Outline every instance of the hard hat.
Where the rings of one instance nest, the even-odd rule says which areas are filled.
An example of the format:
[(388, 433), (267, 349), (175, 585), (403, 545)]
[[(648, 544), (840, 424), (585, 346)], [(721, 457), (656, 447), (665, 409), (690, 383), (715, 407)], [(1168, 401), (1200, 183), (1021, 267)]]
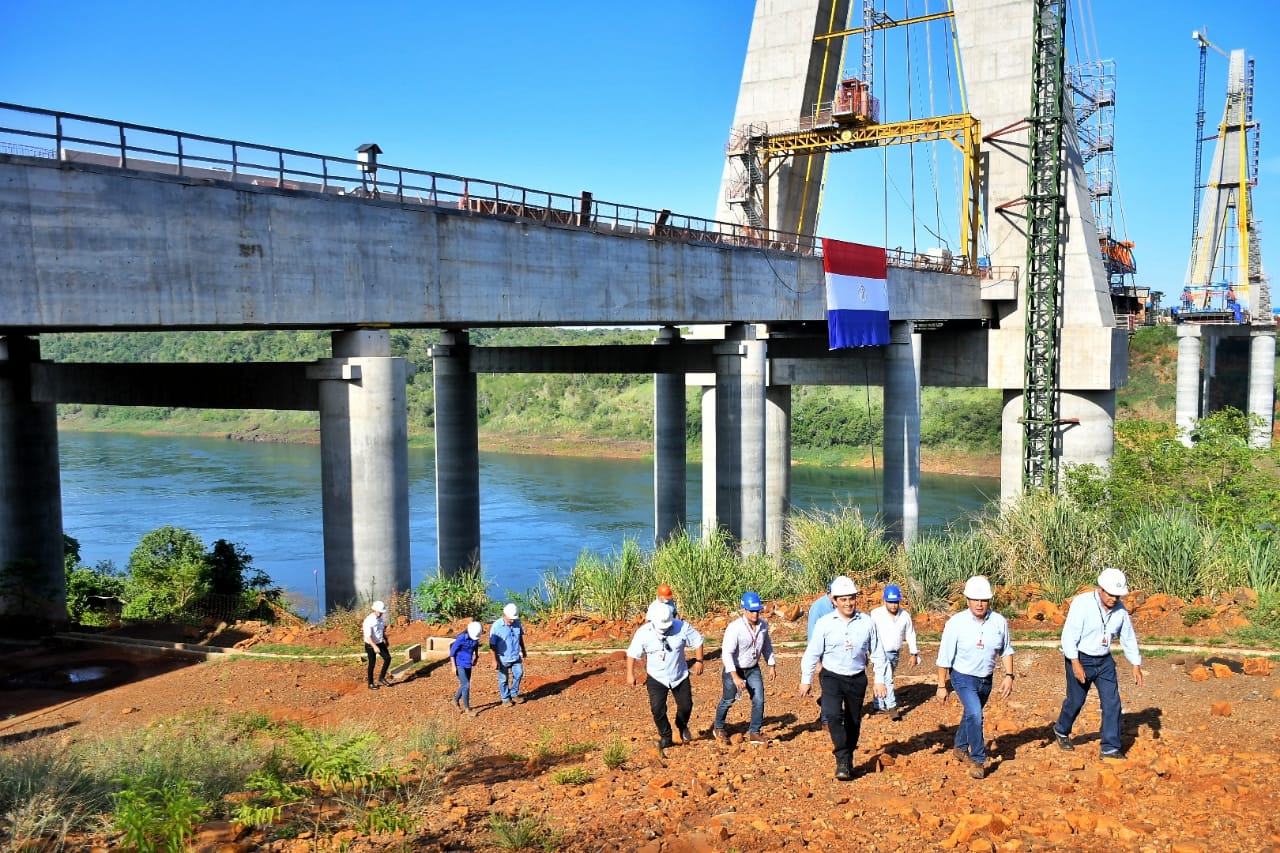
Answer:
[(507, 603), (503, 609), (503, 615), (510, 619), (516, 619), (518, 616), (518, 609), (516, 604), (512, 603)]
[(993, 590), (987, 578), (979, 575), (971, 577), (967, 580), (963, 591), (965, 598), (977, 600), (989, 600), (993, 598)]
[(654, 627), (661, 631), (666, 631), (673, 623), (673, 616), (670, 608), (665, 602), (655, 601), (649, 605), (646, 615), (646, 619), (654, 625)]
[(1098, 576), (1098, 585), (1106, 592), (1115, 596), (1123, 596), (1129, 593), (1126, 577), (1122, 571), (1113, 567), (1105, 567)]
[(380, 600), (377, 600), (372, 603), (371, 607), (372, 611), (376, 612), (381, 614), (386, 612), (386, 606), (384, 602)]
[(833, 597), (837, 597), (857, 594), (857, 588), (854, 582), (849, 578), (845, 576), (839, 576), (832, 581), (830, 593)]
[(476, 621), (471, 621), (467, 626), (466, 633), (473, 640), (478, 639), (482, 631), (482, 626), (480, 622)]
[(900, 588), (896, 585), (891, 585), (886, 586), (883, 592), (883, 600), (886, 602), (896, 603), (902, 601), (902, 596)]
[(671, 598), (673, 594), (670, 586), (664, 583), (659, 586), (657, 590), (658, 597)]
[(763, 610), (763, 604), (760, 597), (756, 592), (748, 591), (743, 594), (741, 600), (741, 607), (745, 610), (755, 612), (759, 612)]

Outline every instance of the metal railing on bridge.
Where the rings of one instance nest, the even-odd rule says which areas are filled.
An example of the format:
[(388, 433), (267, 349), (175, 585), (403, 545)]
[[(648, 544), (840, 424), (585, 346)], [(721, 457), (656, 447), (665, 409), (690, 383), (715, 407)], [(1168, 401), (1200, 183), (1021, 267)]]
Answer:
[[(743, 248), (762, 249), (805, 256), (821, 256), (821, 238), (771, 230), (598, 200), (588, 192), (568, 195), (497, 182), (382, 164), (372, 170), (359, 160), (274, 147), (0, 102), (0, 153), (163, 173), (183, 177), (379, 200), (458, 211), (473, 215), (524, 219), (621, 235)], [(936, 249), (918, 253), (898, 248), (887, 250), (888, 266), (987, 278), (1017, 278), (1017, 271), (970, 264), (967, 257)]]

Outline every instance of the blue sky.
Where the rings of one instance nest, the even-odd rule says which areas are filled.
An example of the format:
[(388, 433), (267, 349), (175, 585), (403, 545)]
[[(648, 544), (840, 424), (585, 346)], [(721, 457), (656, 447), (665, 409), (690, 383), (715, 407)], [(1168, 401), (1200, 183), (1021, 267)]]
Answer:
[[(326, 154), (349, 155), (363, 142), (378, 142), (384, 162), (573, 194), (588, 189), (600, 200), (712, 216), (753, 10), (752, 0), (651, 0), (647, 3), (545, 2), (336, 4), (326, 0), (198, 3), (64, 1), (58, 4), (14, 3), (6, 12), (4, 50), (0, 51), (0, 100), (21, 104)], [(1115, 220), (1138, 245), (1139, 282), (1171, 294), (1180, 291), (1189, 250), (1198, 52), (1190, 31), (1204, 27), (1222, 49), (1245, 48), (1257, 61), (1255, 116), (1263, 125), (1261, 176), (1253, 201), (1263, 229), (1263, 261), (1280, 269), (1280, 227), (1268, 244), (1268, 217), (1280, 223), (1280, 135), (1280, 79), (1280, 5), (1267, 0), (1131, 2), (1072, 3), (1072, 45), (1090, 45), (1089, 58), (1114, 58), (1117, 67), (1116, 158), (1120, 196)], [(858, 170), (881, 174), (876, 152), (860, 152), (858, 166), (833, 166), (819, 232), (846, 239), (882, 243), (885, 229), (851, 201), (864, 192)], [(927, 231), (942, 222), (943, 239), (954, 240), (954, 212), (920, 213), (933, 204), (927, 155), (916, 154), (916, 232), (890, 216), (888, 244), (934, 245)], [(1212, 128), (1221, 116), (1228, 62), (1211, 51), (1206, 90), (1206, 126)], [(874, 191), (904, 206), (912, 175), (891, 159), (892, 187)], [(907, 79), (889, 56), (876, 75)], [(889, 13), (904, 17), (906, 0), (888, 0)], [(926, 12), (924, 0), (911, 0), (911, 14)], [(942, 9), (942, 0), (930, 0), (927, 11)]]

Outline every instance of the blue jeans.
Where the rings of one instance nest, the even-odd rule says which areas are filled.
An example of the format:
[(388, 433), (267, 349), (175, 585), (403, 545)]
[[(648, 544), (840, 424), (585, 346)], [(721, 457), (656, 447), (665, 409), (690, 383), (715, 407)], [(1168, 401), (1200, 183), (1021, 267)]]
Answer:
[(885, 652), (888, 664), (889, 677), (885, 684), (886, 694), (884, 698), (874, 697), (874, 705), (877, 710), (888, 710), (896, 707), (896, 699), (893, 682), (894, 674), (899, 662), (900, 650)]
[(1094, 656), (1081, 653), (1078, 657), (1085, 673), (1085, 683), (1078, 682), (1072, 672), (1071, 661), (1064, 658), (1066, 670), (1066, 695), (1055, 730), (1065, 736), (1070, 735), (1072, 727), (1086, 700), (1090, 685), (1096, 686), (1101, 704), (1101, 747), (1103, 753), (1121, 751), (1121, 719), (1122, 713), (1115, 662), (1111, 655)]
[(503, 701), (514, 700), (518, 695), (523, 672), (523, 661), (517, 660), (509, 663), (499, 662), (497, 670), (500, 694)]
[(465, 667), (459, 666), (456, 668), (460, 686), (452, 699), (456, 703), (461, 702), (462, 706), (470, 711), (470, 682), (472, 667)]
[(965, 750), (974, 763), (985, 764), (987, 757), (985, 739), (983, 732), (983, 709), (992, 691), (993, 675), (982, 677), (968, 675), (952, 670), (950, 676), (954, 691), (964, 709), (962, 718), (954, 740), (955, 748)]
[[(749, 733), (759, 733), (763, 724), (764, 710), (764, 686), (761, 668), (757, 665), (748, 669), (738, 671), (746, 684), (746, 691), (751, 701), (751, 711), (749, 727)], [(728, 710), (739, 696), (737, 687), (733, 680), (733, 670), (726, 668), (722, 675), (722, 697), (717, 707), (714, 725), (715, 729), (724, 729)]]

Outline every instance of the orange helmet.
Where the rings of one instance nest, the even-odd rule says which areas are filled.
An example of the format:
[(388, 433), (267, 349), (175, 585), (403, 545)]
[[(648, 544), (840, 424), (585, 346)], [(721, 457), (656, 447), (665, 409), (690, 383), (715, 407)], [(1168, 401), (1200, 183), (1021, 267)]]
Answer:
[(671, 598), (673, 593), (671, 588), (669, 585), (664, 583), (658, 587), (657, 592), (658, 597)]

